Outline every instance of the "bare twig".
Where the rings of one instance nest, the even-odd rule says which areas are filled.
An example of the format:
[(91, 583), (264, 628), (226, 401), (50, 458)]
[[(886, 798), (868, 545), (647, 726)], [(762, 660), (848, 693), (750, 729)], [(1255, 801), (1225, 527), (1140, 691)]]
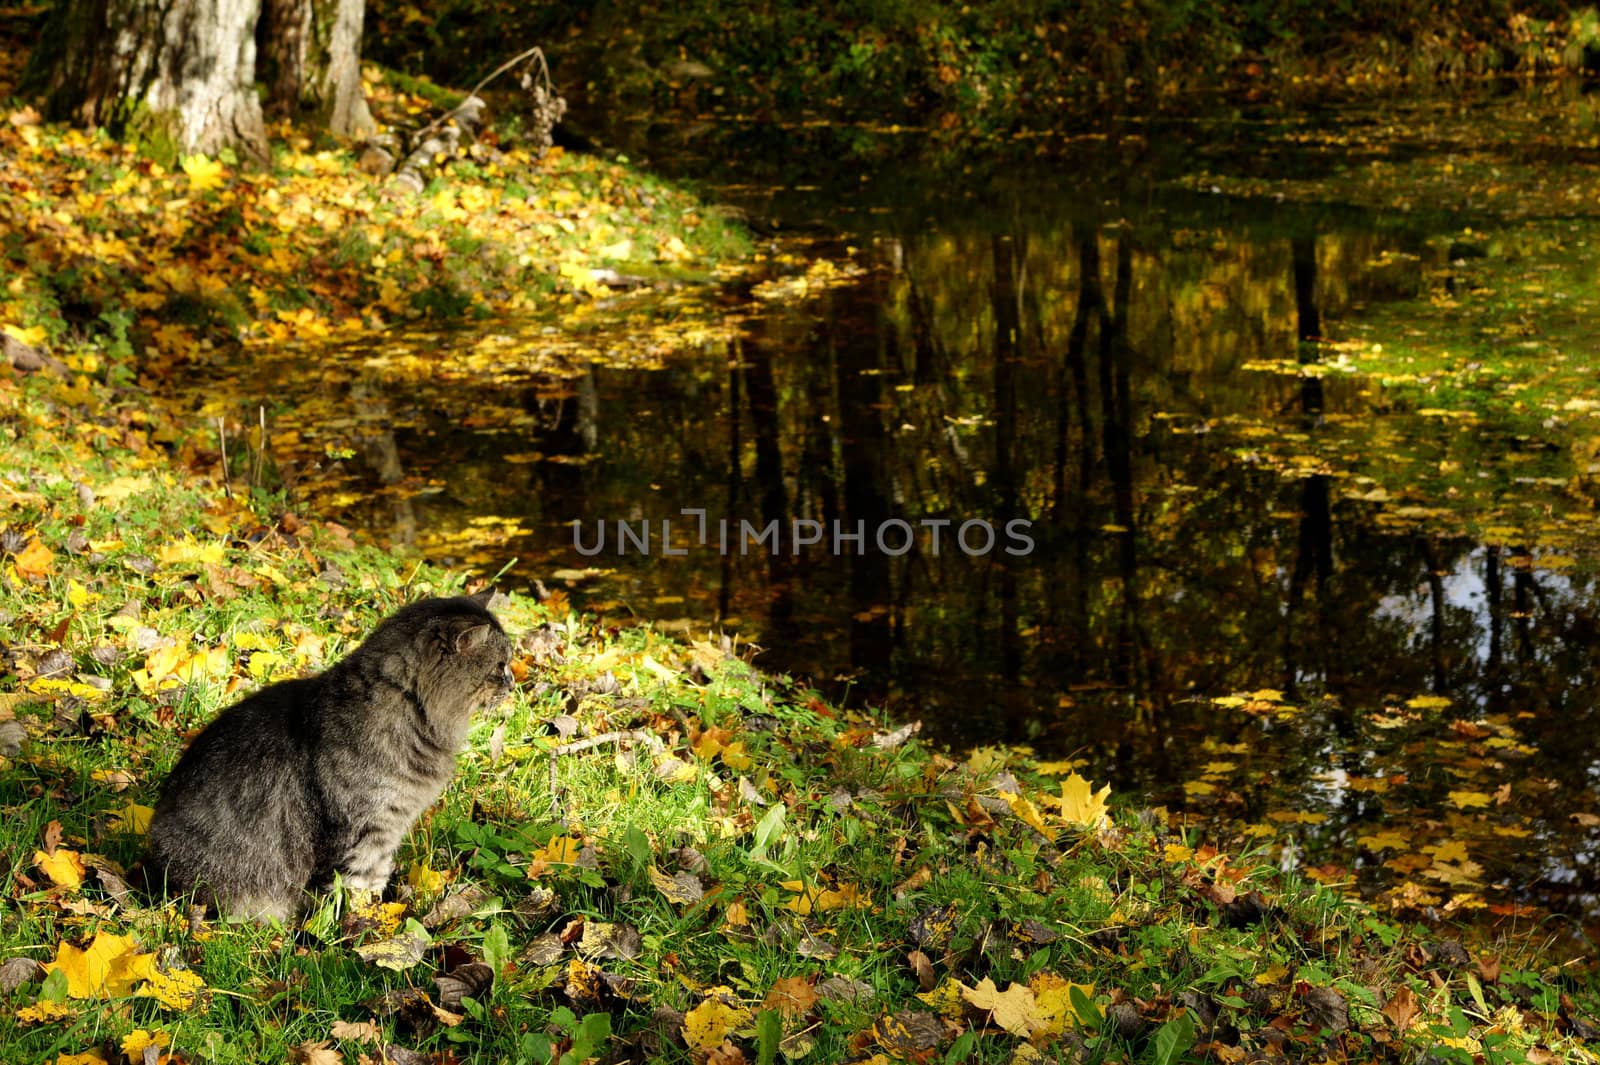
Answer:
[(267, 428), (265, 418), (264, 405), (258, 406), (259, 432), (258, 446), (251, 465), (250, 482), (252, 488), (259, 487), (261, 474), (264, 469), (267, 444)]
[[(490, 82), (501, 74), (532, 57), (537, 56), (545, 83), (548, 85), (550, 81), (547, 62), (540, 47), (534, 46), (502, 64), (482, 80), (467, 93), (466, 99), (471, 99)], [(427, 135), (443, 124), (455, 113), (455, 109), (451, 109), (420, 130), (412, 139), (412, 143), (420, 144), (426, 139)]]
[(232, 496), (226, 448), (225, 422), (220, 414), (217, 418), (217, 429), (219, 437), (219, 447), (221, 455), (221, 467), (224, 479), (225, 495), (231, 502)]
[(644, 744), (656, 755), (665, 751), (665, 745), (657, 736), (646, 730), (624, 730), (606, 733), (561, 745), (550, 750), (549, 777), (549, 792), (553, 811), (557, 806), (558, 783), (557, 778), (557, 765), (560, 756), (577, 753), (609, 743), (631, 740)]
[(664, 752), (665, 744), (655, 735), (647, 730), (626, 730), (606, 733), (561, 745), (551, 750), (552, 757), (557, 757), (582, 751), (606, 744), (626, 740), (639, 742), (650, 748), (652, 752), (658, 754)]

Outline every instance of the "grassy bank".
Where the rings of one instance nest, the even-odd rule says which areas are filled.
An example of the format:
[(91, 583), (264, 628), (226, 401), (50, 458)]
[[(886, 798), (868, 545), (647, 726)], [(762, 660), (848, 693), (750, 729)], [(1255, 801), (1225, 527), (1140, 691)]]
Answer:
[(1594, 60), (1600, 32), (1594, 9), (1557, 2), (1491, 3), (1208, 4), (1159, 0), (1057, 4), (1000, 0), (909, 4), (896, 0), (856, 3), (728, 5), (631, 3), (520, 5), (502, 0), (450, 0), (419, 19), (411, 5), (378, 0), (368, 8), (368, 52), (393, 63), (464, 83), (493, 67), (502, 51), (540, 42), (551, 55), (564, 86), (607, 107), (678, 105), (783, 114), (803, 110), (883, 122), (933, 121), (952, 128), (1004, 130), (1015, 124), (1055, 126), (1106, 100), (1183, 107), (1194, 93), (1282, 91), (1514, 72), (1527, 75), (1582, 69)]
[[(270, 171), (243, 170), (226, 158), (190, 157), (167, 166), (102, 134), (41, 123), (32, 108), (17, 104), (0, 124), (0, 239), (0, 327), (93, 373), (130, 373), (150, 383), (166, 378), (186, 362), (235, 345), (264, 348), (356, 336), (416, 320), (448, 321), (493, 315), (540, 315), (609, 296), (619, 276), (630, 286), (701, 281), (748, 255), (745, 235), (692, 195), (624, 164), (554, 151), (542, 155), (486, 137), (441, 168), (421, 195), (366, 174), (348, 150), (322, 146), (281, 128)], [(379, 115), (434, 114), (425, 99), (396, 89), (380, 78), (367, 86)]]
[(355, 545), (338, 526), (246, 505), (210, 476), (181, 468), (187, 434), (122, 385), (0, 377), (0, 445), (5, 450), (0, 609), (6, 635), (0, 677), (0, 892), (1, 1045), (7, 1062), (298, 1061), (944, 1061), (1420, 1060), (1470, 1062), (1584, 1060), (1600, 1001), (1583, 965), (1548, 966), (1530, 946), (1470, 945), (1392, 923), (1338, 894), (1183, 834), (1159, 811), (1122, 809), (1065, 763), (1033, 764), (1020, 752), (940, 753), (886, 722), (838, 711), (787, 679), (762, 675), (716, 637), (679, 642), (517, 597), (500, 610), (519, 647), (514, 698), (477, 725), (455, 782), (405, 843), (393, 902), (345, 913), (329, 903), (308, 921), (309, 932), (193, 923), (181, 905), (126, 889), (151, 803), (186, 734), (255, 685), (330, 663), (402, 601), (460, 587), (462, 578)]

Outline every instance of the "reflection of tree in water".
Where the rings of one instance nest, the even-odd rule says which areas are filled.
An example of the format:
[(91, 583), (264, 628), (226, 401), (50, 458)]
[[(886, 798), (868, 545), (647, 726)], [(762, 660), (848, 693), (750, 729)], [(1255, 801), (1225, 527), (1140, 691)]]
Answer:
[[(1560, 806), (1598, 781), (1594, 752), (1571, 737), (1595, 735), (1597, 625), (1586, 571), (1552, 576), (1526, 546), (1486, 546), (1462, 534), (1388, 526), (1318, 456), (1378, 436), (1384, 421), (1347, 381), (1243, 372), (1248, 360), (1278, 358), (1307, 367), (1324, 359), (1323, 325), (1375, 291), (1361, 272), (1391, 240), (1312, 219), (1259, 236), (1167, 232), (1088, 219), (1041, 227), (917, 233), (879, 244), (865, 274), (798, 308), (773, 308), (747, 322), (736, 344), (646, 375), (595, 368), (573, 380), (455, 389), (448, 401), (407, 397), (425, 412), (395, 418), (381, 389), (354, 387), (363, 451), (382, 485), (433, 475), (447, 487), (435, 496), (393, 499), (397, 540), (442, 517), (511, 513), (539, 532), (507, 549), (529, 577), (574, 564), (615, 570), (597, 594), (645, 614), (740, 618), (767, 649), (767, 662), (823, 680), (847, 673), (854, 697), (895, 701), (954, 743), (1025, 741), (1059, 751), (1083, 751), (1112, 783), (1172, 803), (1220, 744), (1245, 744), (1272, 785), (1228, 797), (1227, 813), (1258, 820), (1286, 795), (1317, 796), (1329, 768), (1353, 776), (1410, 773), (1419, 805), (1452, 785), (1447, 773), (1373, 748), (1363, 716), (1428, 691), (1450, 696), (1440, 729), (1485, 714), (1504, 715), (1541, 754), (1536, 770), (1508, 762), (1507, 776), (1537, 773), (1558, 787), (1518, 789), (1541, 845), (1577, 881), (1594, 876)], [(684, 506), (756, 525), (801, 518), (873, 529), (888, 518), (950, 520), (936, 554), (925, 536), (909, 554), (753, 551), (694, 549), (687, 556), (578, 559), (571, 550), (571, 520), (670, 519), (682, 534)], [(954, 527), (973, 517), (1001, 527), (1014, 516), (1034, 521), (1031, 555), (969, 557), (953, 545)], [(1286, 725), (1218, 711), (1210, 695), (1273, 687), (1313, 708)], [(1384, 808), (1374, 796), (1345, 789), (1306, 846), (1333, 847)], [(1551, 874), (1536, 858), (1508, 853), (1495, 868), (1528, 881)], [(1255, 446), (1308, 457), (1289, 477), (1252, 456)], [(1216, 430), (1244, 424), (1257, 436)]]
[(351, 382), (349, 396), (357, 427), (354, 435), (366, 463), (375, 479), (389, 491), (382, 493), (387, 500), (389, 516), (382, 534), (394, 544), (414, 548), (418, 537), (418, 520), (412, 495), (396, 490), (407, 475), (400, 448), (396, 440), (390, 403), (381, 383), (359, 376)]

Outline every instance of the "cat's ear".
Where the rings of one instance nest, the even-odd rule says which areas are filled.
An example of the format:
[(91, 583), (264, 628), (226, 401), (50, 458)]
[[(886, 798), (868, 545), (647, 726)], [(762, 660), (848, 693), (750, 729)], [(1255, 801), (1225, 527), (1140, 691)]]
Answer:
[(466, 627), (459, 629), (455, 634), (453, 645), (456, 653), (466, 653), (482, 647), (490, 638), (493, 628), (488, 621), (482, 622), (469, 622)]
[(491, 586), (483, 589), (467, 597), (470, 600), (487, 609), (496, 594), (496, 590)]

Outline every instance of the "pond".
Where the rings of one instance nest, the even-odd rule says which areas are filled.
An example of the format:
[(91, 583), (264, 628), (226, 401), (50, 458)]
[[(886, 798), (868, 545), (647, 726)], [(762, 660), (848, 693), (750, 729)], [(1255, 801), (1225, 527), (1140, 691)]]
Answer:
[(1600, 832), (1600, 615), (1596, 601), (1595, 501), (1600, 492), (1599, 173), (1589, 105), (1583, 95), (1486, 89), (1472, 100), (1352, 102), (1304, 110), (1243, 109), (1197, 118), (1135, 119), (981, 145), (947, 145), (921, 131), (720, 122), (612, 132), (633, 157), (704, 180), (709, 193), (742, 210), (770, 248), (762, 270), (708, 292), (652, 287), (542, 323), (491, 322), (448, 333), (397, 332), (380, 350), (289, 350), (215, 368), (237, 421), (263, 419), (290, 492), (324, 515), (490, 575), (516, 558), (502, 580), (623, 622), (737, 634), (769, 668), (799, 675), (850, 703), (882, 703), (956, 749), (1016, 743), (1179, 817), (1193, 843), (1254, 847), (1407, 912), (1471, 917), (1510, 929), (1545, 909), (1595, 920)]

